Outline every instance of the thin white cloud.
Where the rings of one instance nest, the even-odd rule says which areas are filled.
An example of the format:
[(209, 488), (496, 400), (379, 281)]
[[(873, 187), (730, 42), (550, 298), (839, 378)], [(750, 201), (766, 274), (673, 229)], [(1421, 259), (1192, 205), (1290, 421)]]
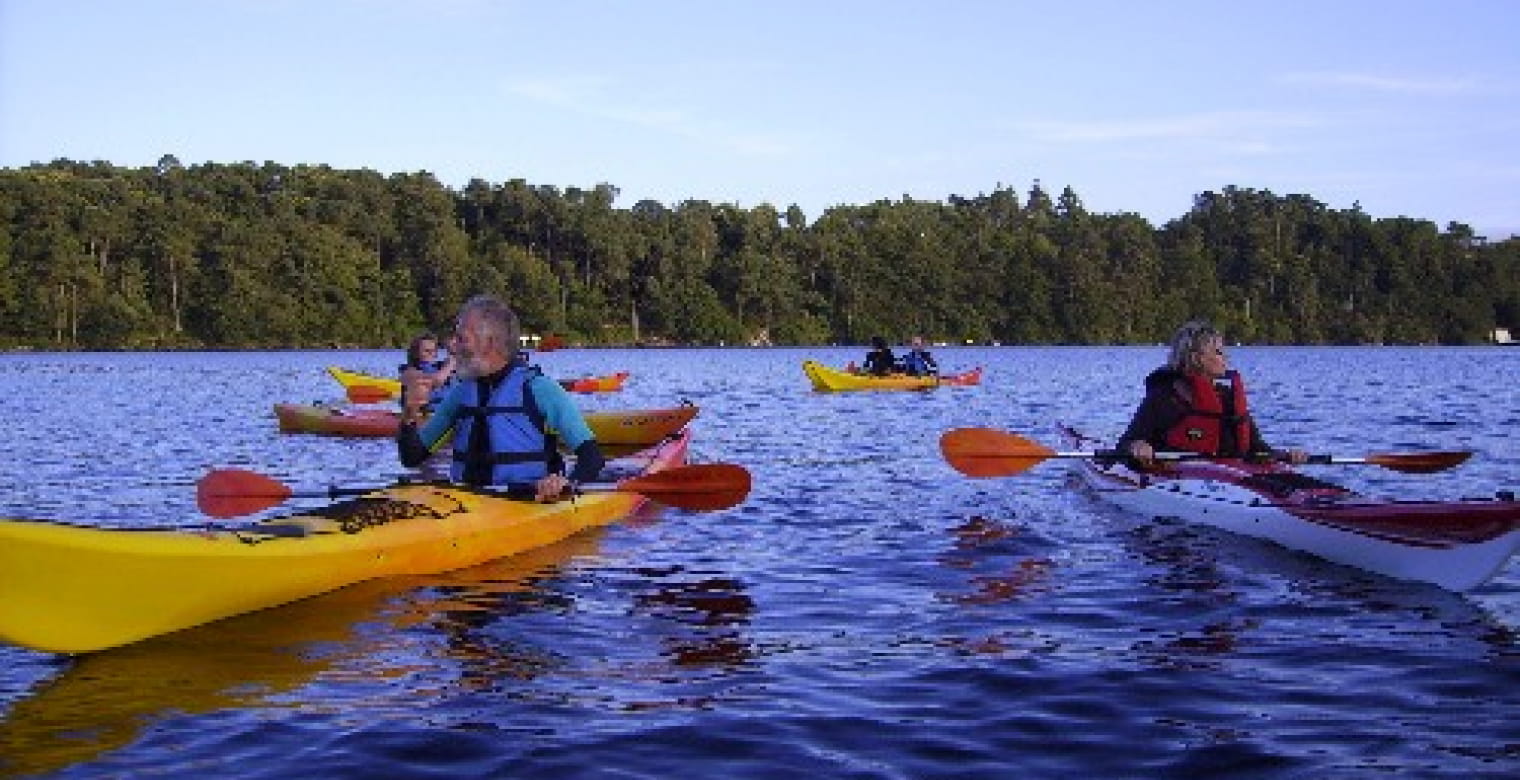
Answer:
[(1017, 126), (1034, 140), (1060, 144), (1101, 144), (1142, 140), (1209, 141), (1230, 147), (1241, 153), (1265, 154), (1274, 151), (1274, 145), (1260, 137), (1264, 131), (1275, 129), (1301, 129), (1321, 125), (1321, 121), (1300, 114), (1246, 111), (1242, 112), (1215, 112), (1167, 117), (1081, 121), (1047, 120), (1021, 122)]
[(642, 127), (688, 138), (749, 156), (779, 158), (790, 155), (797, 147), (794, 142), (775, 134), (736, 130), (718, 123), (706, 121), (678, 109), (635, 106), (620, 102), (612, 96), (620, 93), (619, 86), (609, 79), (600, 77), (565, 77), (552, 79), (518, 80), (505, 86), (508, 94), (590, 117)]
[(1474, 78), (1420, 78), (1394, 77), (1355, 72), (1323, 72), (1302, 72), (1285, 74), (1279, 79), (1282, 83), (1303, 86), (1354, 89), (1390, 93), (1416, 95), (1459, 95), (1476, 94), (1482, 90), (1482, 85)]

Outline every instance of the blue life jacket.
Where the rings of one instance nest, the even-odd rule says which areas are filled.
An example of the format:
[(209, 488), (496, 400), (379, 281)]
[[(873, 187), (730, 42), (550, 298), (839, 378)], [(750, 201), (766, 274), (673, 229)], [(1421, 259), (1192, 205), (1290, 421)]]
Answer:
[(931, 369), (921, 352), (915, 350), (907, 352), (902, 359), (903, 366), (906, 373), (916, 376), (923, 376), (931, 373)]
[[(527, 387), (529, 379), (542, 374), (536, 367), (512, 366), (493, 392), (486, 398), (484, 383), (473, 381), (476, 401), (463, 403), (458, 407), (453, 442), (453, 460), (451, 466), (451, 480), (464, 483), (471, 464), (490, 469), (489, 484), (501, 486), (535, 482), (550, 473), (550, 465), (558, 456), (555, 438), (546, 433), (544, 418)], [(476, 425), (485, 425), (489, 440), (489, 452), (472, 453), (469, 446)]]

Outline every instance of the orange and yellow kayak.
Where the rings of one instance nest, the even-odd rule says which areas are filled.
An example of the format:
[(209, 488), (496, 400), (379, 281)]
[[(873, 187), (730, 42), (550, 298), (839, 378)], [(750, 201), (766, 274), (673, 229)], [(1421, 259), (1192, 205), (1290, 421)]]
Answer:
[(561, 379), (557, 381), (569, 392), (588, 393), (615, 392), (621, 390), (629, 377), (630, 372), (618, 372), (613, 374), (604, 376), (590, 376), (573, 379)]
[[(360, 437), (393, 437), (399, 428), (401, 415), (397, 410), (358, 406), (329, 406), (317, 404), (279, 403), (274, 405), (274, 412), (281, 432)], [(583, 416), (598, 442), (604, 445), (650, 445), (684, 427), (699, 413), (699, 408), (691, 403), (667, 408), (583, 411)]]

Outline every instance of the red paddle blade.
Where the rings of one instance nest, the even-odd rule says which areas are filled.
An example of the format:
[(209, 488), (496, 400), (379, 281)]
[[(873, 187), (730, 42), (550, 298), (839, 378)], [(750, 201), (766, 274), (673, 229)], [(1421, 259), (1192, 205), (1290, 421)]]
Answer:
[(345, 387), (346, 396), (353, 403), (378, 403), (392, 399), (396, 394), (387, 389), (371, 385), (350, 385)]
[(742, 466), (721, 463), (690, 465), (668, 469), (625, 480), (615, 486), (618, 491), (637, 492), (661, 503), (678, 508), (699, 511), (728, 509), (742, 502), (751, 490), (752, 480), (750, 473)]
[(212, 470), (197, 483), (197, 505), (202, 512), (209, 516), (224, 519), (252, 514), (279, 504), (289, 498), (293, 494), (288, 486), (264, 475), (243, 469), (228, 468)]
[(948, 431), (942, 435), (940, 445), (943, 457), (954, 469), (967, 476), (976, 478), (1010, 476), (1020, 473), (1056, 455), (1055, 451), (1021, 436), (989, 428), (961, 428)]

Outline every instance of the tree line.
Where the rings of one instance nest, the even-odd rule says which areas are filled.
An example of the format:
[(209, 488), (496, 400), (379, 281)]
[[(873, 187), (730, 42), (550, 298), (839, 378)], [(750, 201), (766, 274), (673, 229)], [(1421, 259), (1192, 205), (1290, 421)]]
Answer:
[(397, 346), (422, 329), (446, 329), (457, 306), (474, 293), (495, 293), (512, 303), (530, 332), (559, 334), (572, 343), (710, 345), (863, 343), (874, 335), (960, 343), (1085, 344), (1155, 343), (1188, 317), (1209, 317), (1238, 342), (1272, 344), (1463, 344), (1483, 342), (1495, 327), (1520, 326), (1520, 238), (1491, 243), (1465, 225), (1332, 209), (1310, 197), (1234, 187), (1198, 194), (1188, 212), (1158, 227), (1134, 213), (1090, 214), (1069, 186), (1053, 197), (1037, 181), (1023, 196), (1009, 187), (941, 202), (906, 198), (830, 208), (810, 223), (801, 210), (689, 200), (672, 206), (648, 199), (619, 209), (614, 185), (578, 188), (476, 180), (454, 190), (426, 172), (391, 174), (314, 165), (182, 163), (168, 155), (151, 168), (63, 160), (0, 171), (0, 346), (51, 349)]

